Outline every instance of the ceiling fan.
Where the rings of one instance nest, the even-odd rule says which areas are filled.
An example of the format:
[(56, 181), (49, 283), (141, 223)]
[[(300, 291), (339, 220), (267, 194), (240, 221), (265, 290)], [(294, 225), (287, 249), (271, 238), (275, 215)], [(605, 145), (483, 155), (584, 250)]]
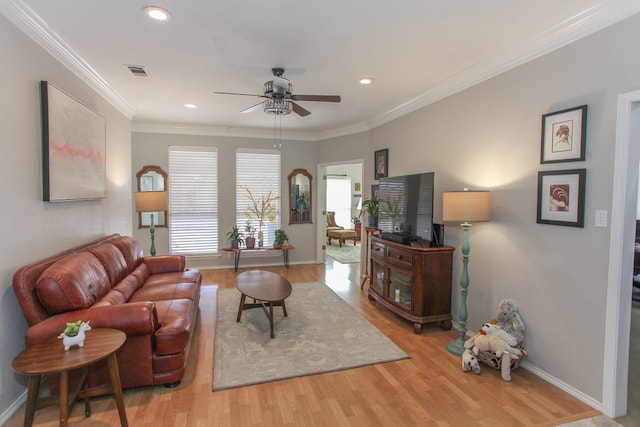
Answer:
[(273, 80), (266, 82), (263, 87), (263, 95), (226, 92), (213, 92), (217, 94), (233, 95), (252, 96), (267, 99), (257, 104), (242, 110), (241, 113), (248, 113), (254, 111), (262, 106), (265, 113), (269, 114), (282, 115), (290, 114), (292, 111), (303, 117), (307, 116), (312, 113), (293, 101), (309, 101), (332, 102), (341, 102), (340, 96), (334, 95), (298, 95), (292, 94), (292, 85), (289, 80), (283, 77), (284, 72), (284, 68), (272, 68), (273, 76)]

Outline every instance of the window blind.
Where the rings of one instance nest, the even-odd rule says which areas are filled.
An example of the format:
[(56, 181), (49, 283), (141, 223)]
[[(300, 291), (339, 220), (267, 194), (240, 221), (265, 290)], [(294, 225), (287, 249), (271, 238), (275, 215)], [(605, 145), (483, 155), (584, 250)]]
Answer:
[[(280, 152), (275, 150), (260, 150), (238, 149), (236, 153), (236, 223), (246, 238), (245, 227), (248, 219), (245, 215), (251, 203), (246, 190), (241, 187), (247, 186), (255, 200), (260, 201), (262, 197), (267, 198), (270, 192), (272, 197), (279, 198), (272, 203), (276, 209), (274, 221), (265, 220), (263, 224), (263, 246), (272, 246), (275, 236), (275, 230), (280, 228), (281, 220), (280, 208), (281, 204), (280, 195), (281, 159)], [(254, 228), (259, 231), (259, 221), (254, 214), (249, 221)], [(259, 238), (256, 230), (256, 240)]]
[(172, 146), (169, 150), (169, 224), (170, 250), (172, 254), (192, 255), (213, 253), (218, 251), (218, 170), (217, 147), (194, 147)]

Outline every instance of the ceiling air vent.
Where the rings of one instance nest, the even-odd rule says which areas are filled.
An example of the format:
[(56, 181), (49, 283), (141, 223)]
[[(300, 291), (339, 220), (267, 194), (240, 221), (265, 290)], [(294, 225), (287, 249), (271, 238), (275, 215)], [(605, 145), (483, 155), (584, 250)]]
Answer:
[(148, 75), (146, 71), (143, 66), (133, 65), (126, 65), (127, 67), (131, 72), (134, 76), (138, 76), (147, 77)]

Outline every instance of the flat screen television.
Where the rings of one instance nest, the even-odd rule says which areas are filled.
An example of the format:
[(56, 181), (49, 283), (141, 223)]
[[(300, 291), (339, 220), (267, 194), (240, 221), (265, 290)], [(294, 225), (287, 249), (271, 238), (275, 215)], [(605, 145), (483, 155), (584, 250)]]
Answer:
[(382, 233), (382, 237), (391, 240), (404, 243), (420, 240), (425, 241), (432, 241), (433, 225), (434, 183), (434, 172), (382, 178), (379, 181), (379, 208), (378, 227)]

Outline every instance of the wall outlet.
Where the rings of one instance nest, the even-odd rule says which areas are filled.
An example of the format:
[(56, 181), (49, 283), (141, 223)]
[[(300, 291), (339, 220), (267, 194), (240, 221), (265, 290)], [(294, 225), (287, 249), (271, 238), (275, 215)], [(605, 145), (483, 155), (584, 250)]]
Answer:
[(604, 210), (596, 210), (595, 213), (595, 226), (598, 227), (606, 228), (608, 220), (607, 215), (608, 217), (608, 211)]

